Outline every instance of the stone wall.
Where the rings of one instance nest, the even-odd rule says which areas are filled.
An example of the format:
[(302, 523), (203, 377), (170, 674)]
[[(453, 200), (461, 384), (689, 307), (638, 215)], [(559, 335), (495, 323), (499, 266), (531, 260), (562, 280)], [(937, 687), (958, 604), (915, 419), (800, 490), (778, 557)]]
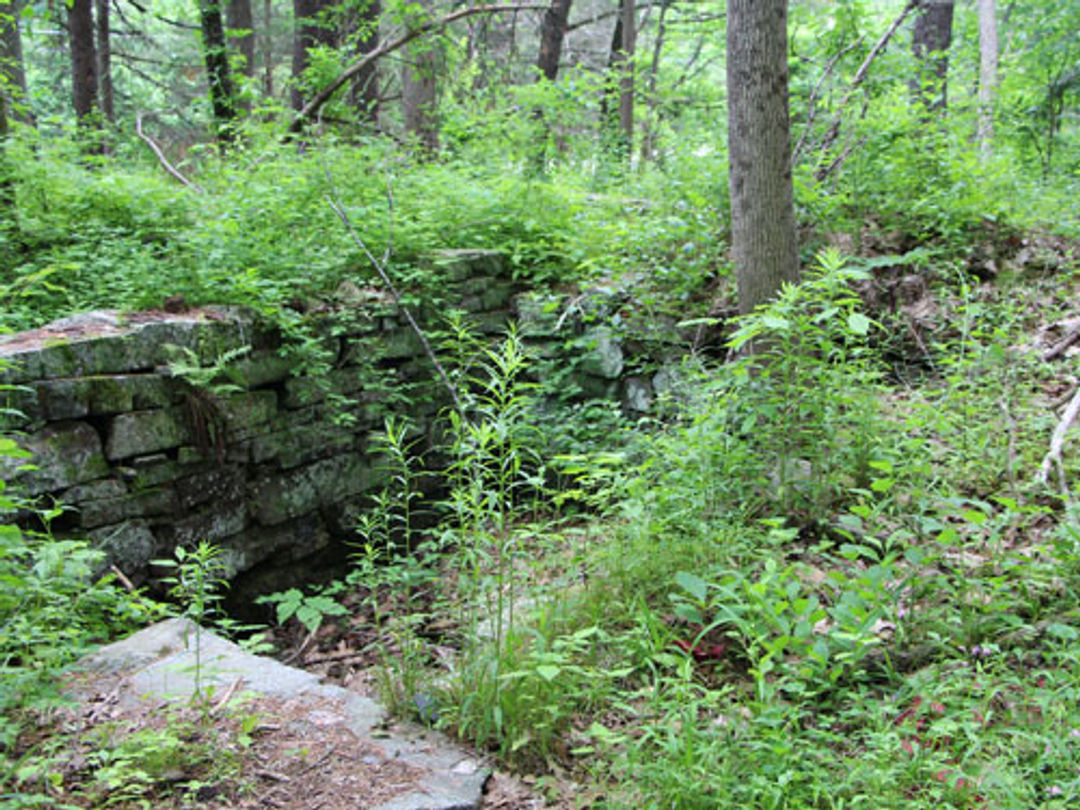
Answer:
[[(0, 339), (0, 384), (9, 386), (3, 424), (33, 456), (30, 468), (13, 459), (0, 459), (0, 476), (29, 496), (66, 505), (52, 527), (55, 533), (90, 538), (108, 552), (110, 561), (138, 584), (150, 576), (150, 560), (171, 556), (175, 547), (210, 539), (224, 550), (229, 577), (261, 567), (285, 570), (300, 568), (352, 532), (356, 514), (366, 495), (385, 483), (370, 437), (399, 399), (408, 402), (409, 418), (422, 427), (446, 402), (418, 340), (401, 316), (379, 293), (344, 284), (333, 306), (309, 313), (332, 360), (331, 369), (318, 378), (300, 375), (282, 349), (282, 337), (242, 309), (208, 308), (179, 313), (152, 312), (127, 315), (102, 311), (59, 321), (41, 329)], [(638, 377), (625, 378), (623, 351), (608, 330), (585, 335), (580, 324), (571, 327), (518, 291), (493, 255), (461, 252), (441, 255), (447, 280), (444, 299), (466, 313), (482, 332), (498, 333), (519, 313), (541, 354), (550, 355), (574, 346), (582, 395), (623, 397), (629, 407), (643, 409), (649, 402)], [(174, 373), (168, 362), (179, 357), (207, 368), (229, 357), (226, 385), (213, 393)]]

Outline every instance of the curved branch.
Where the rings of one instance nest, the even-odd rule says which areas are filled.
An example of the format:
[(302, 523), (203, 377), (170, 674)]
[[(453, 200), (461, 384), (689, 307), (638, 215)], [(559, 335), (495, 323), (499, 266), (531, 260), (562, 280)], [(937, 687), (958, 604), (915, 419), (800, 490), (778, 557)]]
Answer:
[(425, 22), (371, 51), (347, 68), (326, 87), (308, 101), (298, 113), (289, 126), (285, 141), (290, 140), (292, 135), (299, 133), (302, 128), (342, 86), (366, 67), (380, 58), (402, 47), (417, 38), (432, 31), (438, 30), (457, 20), (480, 14), (491, 14), (510, 11), (537, 10), (547, 10), (547, 5), (486, 5), (460, 9), (442, 17)]
[(204, 191), (200, 186), (189, 180), (174, 167), (170, 163), (159, 146), (142, 130), (142, 114), (136, 114), (136, 133), (138, 137), (148, 144), (162, 166), (166, 171), (184, 185), (200, 193)]

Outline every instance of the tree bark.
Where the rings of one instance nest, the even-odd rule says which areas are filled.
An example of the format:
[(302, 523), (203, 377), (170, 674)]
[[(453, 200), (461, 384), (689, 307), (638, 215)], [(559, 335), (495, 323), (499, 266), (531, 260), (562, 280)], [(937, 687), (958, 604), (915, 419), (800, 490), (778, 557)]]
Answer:
[(233, 43), (236, 51), (242, 58), (240, 69), (241, 73), (249, 78), (254, 77), (256, 66), (255, 54), (256, 38), (251, 0), (228, 0), (226, 11), (226, 18), (227, 26), (230, 31), (240, 32), (229, 38)]
[(9, 118), (26, 123), (33, 124), (33, 118), (27, 103), (27, 91), (20, 31), (18, 21), (22, 3), (17, 0), (0, 0), (0, 95), (7, 96), (6, 113)]
[(273, 0), (264, 0), (263, 21), (264, 34), (263, 39), (263, 48), (264, 70), (263, 91), (267, 98), (272, 98), (274, 93), (274, 81), (273, 77), (274, 61), (272, 28), (273, 14)]
[(622, 73), (620, 80), (620, 127), (626, 150), (627, 157), (632, 149), (634, 126), (634, 57), (636, 48), (637, 21), (635, 0), (623, 0), (622, 35), (623, 33), (622, 50), (623, 56)]
[[(11, 176), (7, 152), (7, 140), (9, 132), (8, 113), (8, 102), (6, 94), (0, 92), (0, 237), (7, 237), (16, 224), (17, 216), (14, 182)], [(0, 256), (4, 255), (5, 244), (0, 240)]]
[(980, 64), (978, 99), (979, 105), (979, 115), (977, 135), (981, 154), (984, 158), (991, 156), (994, 124), (994, 107), (996, 94), (999, 48), (995, 0), (978, 0)]
[[(373, 125), (378, 124), (379, 104), (379, 87), (377, 66), (376, 62), (370, 62), (352, 78), (350, 91), (352, 102), (358, 111), (360, 120)], [(382, 11), (380, 0), (368, 0), (359, 11), (357, 22), (358, 35), (356, 53), (363, 58), (377, 49), (380, 43), (379, 28)]]
[(215, 124), (215, 136), (219, 143), (223, 146), (235, 139), (235, 125), (236, 112), (234, 92), (231, 76), (221, 8), (221, 0), (200, 0), (200, 18), (203, 42), (203, 49), (213, 116)]
[(658, 124), (657, 113), (659, 102), (657, 95), (657, 87), (661, 54), (665, 43), (666, 30), (666, 15), (674, 0), (661, 0), (657, 30), (653, 45), (653, 52), (646, 83), (645, 98), (647, 113), (646, 121), (644, 125), (641, 146), (641, 159), (645, 161), (654, 158), (656, 132)]
[(947, 87), (948, 53), (952, 39), (952, 25), (954, 13), (954, 0), (921, 0), (914, 26), (912, 49), (917, 65), (917, 72), (912, 84), (913, 97), (929, 111), (947, 109)]
[(799, 272), (792, 185), (787, 52), (787, 0), (727, 0), (727, 76), (732, 244), (740, 312), (747, 313), (771, 299), (783, 283), (797, 281)]
[(97, 70), (99, 79), (100, 107), (105, 120), (110, 123), (115, 122), (114, 94), (111, 70), (111, 51), (110, 0), (95, 0), (96, 27), (97, 33)]
[(441, 59), (438, 42), (423, 41), (408, 50), (401, 72), (403, 115), (406, 132), (416, 137), (423, 151), (429, 154), (437, 152), (439, 145), (439, 128), (437, 114), (437, 87), (436, 76)]
[(441, 44), (438, 40), (426, 39), (410, 46), (406, 52), (401, 72), (403, 115), (406, 132), (416, 138), (424, 152), (431, 155), (437, 152), (439, 144), (439, 127), (437, 113), (437, 75), (442, 62)]
[(335, 33), (324, 19), (320, 19), (320, 13), (332, 6), (335, 0), (294, 0), (294, 39), (291, 99), (293, 110), (302, 111), (307, 99), (302, 75), (310, 63), (308, 50), (320, 45), (331, 46), (335, 44)]
[(537, 64), (539, 71), (548, 81), (556, 80), (572, 0), (552, 0), (551, 5), (545, 12), (542, 21), (540, 35), (540, 45)]
[(76, 118), (81, 126), (97, 124), (93, 121), (98, 111), (98, 85), (97, 62), (93, 16), (93, 0), (72, 0), (68, 13), (68, 22), (72, 71), (73, 103)]

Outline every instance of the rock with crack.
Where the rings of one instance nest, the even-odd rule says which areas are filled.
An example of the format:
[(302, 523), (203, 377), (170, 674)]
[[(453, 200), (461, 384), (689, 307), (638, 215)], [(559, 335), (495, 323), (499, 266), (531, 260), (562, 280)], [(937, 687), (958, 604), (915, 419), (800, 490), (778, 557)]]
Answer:
[(287, 701), (310, 701), (315, 708), (307, 712), (306, 722), (314, 726), (339, 725), (366, 747), (377, 751), (380, 759), (407, 766), (410, 777), (393, 796), (383, 793), (373, 802), (366, 796), (355, 796), (355, 805), (380, 810), (471, 810), (480, 806), (483, 786), (490, 773), (478, 758), (433, 730), (402, 724), (387, 725), (386, 711), (372, 700), (336, 686), (322, 684), (316, 675), (243, 651), (240, 647), (183, 619), (169, 619), (145, 629), (124, 640), (105, 646), (81, 661), (78, 668), (90, 676), (79, 680), (91, 689), (75, 697), (88, 698), (95, 680), (120, 678), (118, 701), (129, 705), (141, 701), (189, 701), (198, 682), (203, 690), (213, 686), (214, 694), (223, 695), (237, 688), (250, 694)]

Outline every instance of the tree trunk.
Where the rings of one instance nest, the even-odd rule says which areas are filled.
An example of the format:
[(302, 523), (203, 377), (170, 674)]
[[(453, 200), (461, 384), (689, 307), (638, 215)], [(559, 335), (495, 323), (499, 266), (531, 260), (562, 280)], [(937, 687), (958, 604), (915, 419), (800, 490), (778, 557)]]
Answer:
[(293, 109), (297, 111), (302, 109), (309, 95), (304, 86), (303, 75), (309, 64), (308, 50), (319, 45), (332, 46), (336, 43), (334, 32), (319, 14), (333, 5), (333, 0), (294, 0), (294, 39), (291, 100)]
[(912, 83), (913, 97), (928, 110), (943, 110), (947, 108), (947, 86), (948, 52), (951, 45), (954, 8), (954, 0), (921, 0), (914, 26), (912, 48), (917, 64), (916, 77)]
[(264, 72), (263, 91), (268, 99), (274, 96), (274, 81), (273, 77), (274, 65), (274, 58), (272, 28), (273, 14), (273, 0), (264, 0), (263, 26), (264, 30), (263, 43)]
[[(350, 92), (352, 101), (359, 113), (360, 120), (376, 126), (378, 122), (379, 87), (377, 66), (376, 62), (371, 62), (352, 79)], [(361, 57), (374, 51), (380, 45), (379, 28), (382, 11), (380, 0), (368, 0), (359, 11), (357, 21), (357, 31), (358, 35), (356, 54)]]
[(783, 283), (798, 280), (798, 259), (792, 185), (787, 52), (787, 0), (727, 0), (727, 76), (732, 244), (740, 312), (747, 313), (771, 299)]
[(615, 148), (620, 156), (628, 158), (632, 149), (633, 129), (633, 53), (636, 41), (636, 25), (635, 0), (619, 0), (616, 24), (613, 33), (608, 64), (609, 74), (607, 85), (601, 104), (601, 118), (606, 130), (614, 134)]
[(98, 125), (95, 121), (98, 111), (98, 85), (97, 62), (93, 16), (93, 0), (72, 0), (68, 13), (68, 22), (72, 71), (73, 103), (76, 119), (81, 126)]
[(994, 124), (994, 108), (996, 92), (999, 48), (995, 0), (978, 0), (980, 64), (978, 99), (979, 103), (978, 138), (981, 155), (985, 158), (991, 156)]
[(0, 91), (0, 257), (4, 256), (7, 238), (15, 227), (17, 220), (16, 202), (13, 178), (11, 176), (7, 152), (7, 141), (9, 130), (7, 96)]
[(437, 37), (419, 39), (407, 48), (401, 72), (403, 115), (406, 132), (415, 137), (426, 154), (431, 155), (437, 152), (439, 145), (439, 128), (437, 112), (437, 77), (442, 61), (441, 42)]
[(236, 138), (234, 125), (236, 116), (235, 100), (229, 65), (220, 0), (200, 0), (200, 13), (204, 55), (211, 103), (215, 125), (215, 136), (219, 143), (223, 146)]
[(27, 90), (19, 25), (18, 20), (22, 3), (15, 0), (0, 0), (0, 94), (7, 97), (6, 113), (11, 119), (33, 124), (33, 118), (27, 103)]
[(626, 154), (628, 158), (633, 145), (634, 117), (634, 57), (636, 48), (637, 21), (635, 0), (623, 0), (622, 39), (622, 60), (620, 82), (619, 123)]
[(653, 45), (653, 51), (646, 84), (645, 97), (647, 113), (646, 121), (644, 125), (641, 146), (641, 160), (646, 161), (654, 158), (656, 134), (658, 123), (657, 111), (658, 107), (657, 88), (660, 60), (666, 37), (666, 15), (672, 4), (673, 0), (661, 0), (657, 31)]
[(97, 70), (99, 79), (100, 101), (101, 110), (106, 121), (112, 124), (115, 120), (114, 95), (111, 68), (111, 51), (110, 0), (95, 0), (95, 6), (97, 37)]
[(566, 32), (569, 13), (572, 5), (572, 0), (552, 0), (551, 5), (545, 12), (542, 21), (540, 35), (540, 45), (537, 66), (542, 75), (549, 81), (554, 81), (557, 76), (562, 47)]
[(256, 39), (251, 0), (228, 0), (226, 11), (226, 19), (228, 30), (238, 33), (228, 38), (233, 42), (236, 51), (242, 58), (242, 62), (239, 67), (241, 73), (249, 78), (254, 77), (256, 68), (255, 53)]

